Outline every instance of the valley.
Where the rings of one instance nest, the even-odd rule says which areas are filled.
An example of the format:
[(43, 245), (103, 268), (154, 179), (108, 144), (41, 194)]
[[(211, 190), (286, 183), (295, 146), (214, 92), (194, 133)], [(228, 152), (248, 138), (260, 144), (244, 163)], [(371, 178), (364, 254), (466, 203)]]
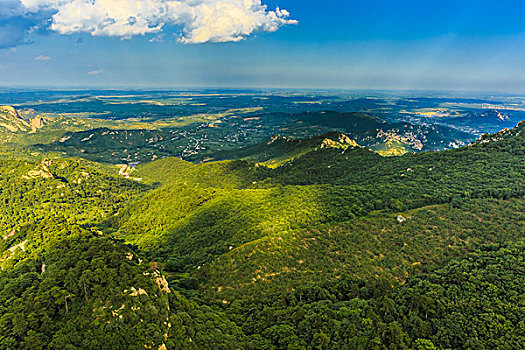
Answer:
[(0, 93), (0, 191), (0, 349), (271, 349), (460, 349), (519, 348), (525, 345), (523, 322), (525, 315), (525, 140), (524, 103), (519, 97), (456, 97), (426, 94), (277, 91), (5, 91)]

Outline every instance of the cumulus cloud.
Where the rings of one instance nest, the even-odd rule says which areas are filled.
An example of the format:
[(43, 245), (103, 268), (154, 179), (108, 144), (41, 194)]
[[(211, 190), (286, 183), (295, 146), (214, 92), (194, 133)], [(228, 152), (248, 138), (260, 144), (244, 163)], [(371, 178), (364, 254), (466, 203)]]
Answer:
[(17, 0), (27, 13), (38, 13), (44, 11), (52, 14), (50, 18), (50, 29), (62, 34), (88, 33), (94, 36), (113, 36), (125, 38), (130, 38), (134, 36), (159, 33), (167, 26), (173, 26), (182, 29), (178, 41), (188, 44), (211, 42), (225, 42), (242, 40), (251, 34), (258, 31), (273, 32), (285, 25), (298, 23), (291, 19), (288, 11), (281, 9), (270, 10), (258, 0)]
[(181, 42), (186, 43), (220, 42), (239, 41), (256, 31), (262, 31), (273, 32), (285, 25), (290, 24), (296, 24), (296, 21), (289, 19), (289, 12), (278, 8), (274, 11), (268, 11), (266, 6), (261, 4), (260, 0), (210, 0), (203, 1), (193, 6), (184, 5), (180, 7), (173, 7), (170, 15), (183, 25), (184, 32), (180, 39)]

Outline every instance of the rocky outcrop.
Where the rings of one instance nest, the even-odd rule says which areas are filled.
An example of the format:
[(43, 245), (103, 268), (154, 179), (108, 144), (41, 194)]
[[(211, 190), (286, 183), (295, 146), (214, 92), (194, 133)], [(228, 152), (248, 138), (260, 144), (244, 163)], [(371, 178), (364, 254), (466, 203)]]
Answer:
[(33, 179), (37, 178), (50, 179), (55, 177), (50, 171), (48, 167), (51, 163), (51, 161), (48, 161), (44, 160), (44, 161), (33, 169), (28, 172), (27, 174), (22, 176), (22, 178), (27, 179)]
[(45, 123), (45, 119), (39, 116), (33, 118), (30, 120), (30, 124), (33, 133), (37, 131), (39, 129), (43, 128)]
[(11, 106), (0, 106), (0, 130), (4, 129), (5, 130), (11, 132), (27, 132), (31, 130), (31, 125), (25, 120), (21, 116), (15, 108)]
[[(45, 126), (46, 122), (46, 118), (42, 117), (38, 115), (31, 119), (27, 120), (23, 118), (20, 112), (11, 106), (0, 106), (0, 131), (6, 131), (14, 133), (25, 133), (29, 132), (34, 133)], [(32, 111), (33, 115), (36, 112)]]
[(357, 142), (346, 135), (342, 133), (336, 132), (338, 133), (330, 133), (326, 135), (330, 137), (328, 137), (323, 139), (321, 143), (321, 148), (340, 148), (355, 147), (359, 147)]
[(165, 276), (161, 274), (160, 273), (159, 271), (155, 271), (153, 274), (155, 282), (160, 290), (165, 293), (171, 293), (168, 282)]
[(517, 126), (511, 129), (507, 128), (501, 130), (493, 134), (482, 134), (479, 140), (473, 144), (481, 144), (504, 140), (512, 137), (523, 136), (522, 132), (525, 130), (525, 121), (520, 121)]

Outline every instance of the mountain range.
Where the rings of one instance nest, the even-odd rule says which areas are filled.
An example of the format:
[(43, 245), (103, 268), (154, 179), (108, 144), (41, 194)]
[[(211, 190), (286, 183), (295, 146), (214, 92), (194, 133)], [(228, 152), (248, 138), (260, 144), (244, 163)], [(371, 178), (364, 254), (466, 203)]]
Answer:
[(147, 161), (161, 157), (176, 156), (191, 161), (202, 161), (214, 159), (222, 159), (229, 152), (235, 153), (240, 148), (251, 148), (260, 143), (264, 143), (276, 135), (292, 140), (298, 140), (315, 135), (321, 135), (334, 131), (342, 132), (362, 146), (370, 148), (383, 155), (399, 155), (415, 152), (441, 150), (456, 148), (475, 140), (475, 136), (452, 127), (440, 125), (422, 125), (407, 123), (389, 123), (377, 117), (362, 113), (345, 113), (330, 111), (295, 113), (267, 113), (244, 117), (228, 114), (209, 117), (197, 117), (193, 124), (181, 125), (175, 120), (158, 121), (149, 124), (142, 121), (114, 121), (90, 118), (41, 117), (33, 111), (26, 111), (29, 117), (23, 118), (19, 111), (11, 107), (3, 107), (4, 115), (3, 133), (0, 129), (0, 138), (7, 144), (30, 146), (34, 152), (52, 152), (81, 157), (95, 161), (117, 164)]
[[(95, 349), (136, 348), (175, 349), (306, 349), (383, 348), (387, 349), (494, 348), (525, 344), (520, 322), (525, 308), (519, 296), (525, 294), (522, 270), (525, 226), (525, 137), (523, 121), (517, 127), (482, 136), (478, 141), (456, 149), (385, 157), (352, 138), (352, 133), (337, 131), (301, 139), (278, 135), (246, 148), (214, 152), (214, 159), (196, 164), (173, 156), (128, 166), (125, 173), (113, 165), (41, 151), (36, 154), (5, 150), (0, 167), (0, 301), (0, 348), (40, 349), (63, 348)], [(87, 142), (98, 138), (84, 134)]]

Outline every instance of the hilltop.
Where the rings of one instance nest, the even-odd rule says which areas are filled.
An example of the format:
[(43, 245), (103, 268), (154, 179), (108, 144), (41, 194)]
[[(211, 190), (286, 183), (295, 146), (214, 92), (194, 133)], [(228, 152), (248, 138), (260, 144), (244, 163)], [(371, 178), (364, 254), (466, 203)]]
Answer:
[(305, 139), (295, 139), (288, 137), (277, 135), (262, 143), (231, 151), (223, 151), (210, 155), (210, 160), (240, 159), (275, 166), (311, 151), (321, 148), (335, 148), (346, 149), (356, 147), (360, 147), (356, 142), (343, 133), (335, 131)]

